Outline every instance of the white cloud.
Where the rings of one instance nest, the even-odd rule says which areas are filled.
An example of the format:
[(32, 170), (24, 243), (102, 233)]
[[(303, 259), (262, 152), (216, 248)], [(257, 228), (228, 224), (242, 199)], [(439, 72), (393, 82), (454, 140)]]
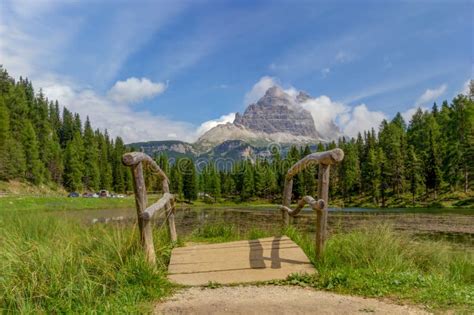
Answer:
[(383, 119), (387, 119), (387, 116), (383, 112), (377, 111), (370, 111), (364, 103), (353, 108), (351, 114), (343, 128), (343, 133), (348, 136), (353, 137), (357, 136), (357, 133), (365, 130), (369, 130), (373, 128), (377, 129), (380, 123)]
[(108, 97), (117, 102), (122, 103), (134, 103), (139, 102), (145, 99), (153, 97), (164, 92), (167, 87), (166, 84), (159, 82), (157, 83), (153, 82), (146, 78), (139, 79), (134, 77), (131, 77), (124, 81), (117, 81), (108, 93)]
[(334, 102), (327, 96), (324, 95), (311, 99), (303, 103), (302, 107), (307, 110), (311, 113), (317, 130), (323, 137), (327, 138), (331, 137), (331, 134), (333, 131), (334, 124), (342, 115), (346, 115), (350, 111), (350, 107), (338, 102)]
[(323, 137), (328, 138), (334, 137), (334, 126), (338, 126), (344, 135), (355, 137), (358, 132), (362, 132), (365, 130), (370, 130), (372, 127), (377, 128), (382, 120), (387, 118), (384, 113), (377, 111), (370, 111), (364, 103), (354, 107), (349, 106), (339, 102), (332, 101), (328, 96), (323, 95), (309, 100), (302, 104), (303, 108), (311, 112), (317, 130)]
[(250, 91), (245, 94), (244, 101), (244, 105), (246, 106), (256, 102), (262, 97), (269, 88), (275, 85), (277, 85), (275, 78), (268, 76), (264, 76), (254, 85)]
[(426, 89), (424, 93), (418, 98), (413, 107), (412, 107), (401, 113), (404, 120), (408, 123), (419, 108), (420, 108), (424, 111), (429, 109), (424, 105), (430, 105), (426, 103), (434, 101), (439, 97), (445, 93), (447, 89), (447, 84), (443, 84), (437, 88), (431, 89)]
[(198, 127), (196, 132), (197, 136), (200, 136), (209, 130), (220, 124), (232, 123), (234, 121), (236, 113), (230, 113), (226, 115), (222, 115), (220, 118), (212, 120), (207, 121), (203, 123)]
[(468, 96), (470, 92), (470, 81), (472, 80), (468, 80), (464, 83), (463, 88), (461, 94), (466, 95)]
[(446, 84), (443, 84), (437, 88), (432, 89), (428, 89), (420, 96), (416, 102), (416, 105), (426, 105), (426, 103), (430, 102), (435, 100), (446, 92), (447, 86)]

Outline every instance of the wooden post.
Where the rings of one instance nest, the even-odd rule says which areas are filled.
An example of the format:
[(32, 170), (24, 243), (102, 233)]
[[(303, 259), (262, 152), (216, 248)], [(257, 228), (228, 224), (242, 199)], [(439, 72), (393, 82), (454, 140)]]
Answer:
[(146, 261), (150, 264), (154, 266), (156, 265), (156, 260), (154, 247), (153, 243), (152, 226), (152, 220), (143, 220), (141, 217), (141, 213), (143, 213), (147, 206), (147, 195), (144, 177), (143, 174), (143, 164), (144, 163), (140, 162), (132, 166), (132, 172), (134, 180), (134, 188), (136, 205), (137, 211), (138, 221), (140, 233), (141, 244), (145, 254)]
[[(291, 204), (292, 191), (293, 185), (293, 179), (291, 178), (292, 179), (285, 178), (284, 190), (282, 199), (283, 206), (290, 208)], [(282, 218), (284, 226), (288, 226), (290, 223), (290, 216), (287, 210), (282, 210)]]
[[(170, 235), (171, 241), (176, 243), (177, 239), (177, 235), (175, 225), (175, 201), (173, 197), (166, 205), (166, 208), (168, 212), (167, 215), (168, 227)], [(164, 193), (169, 193), (169, 187), (168, 180), (164, 179), (162, 184), (162, 188)]]
[(330, 165), (324, 164), (319, 164), (318, 185), (318, 198), (324, 200), (324, 205), (323, 209), (318, 210), (317, 213), (316, 245), (316, 255), (317, 259), (321, 259), (323, 255), (326, 238), (327, 231), (327, 219), (328, 211), (327, 209), (328, 205), (329, 185)]

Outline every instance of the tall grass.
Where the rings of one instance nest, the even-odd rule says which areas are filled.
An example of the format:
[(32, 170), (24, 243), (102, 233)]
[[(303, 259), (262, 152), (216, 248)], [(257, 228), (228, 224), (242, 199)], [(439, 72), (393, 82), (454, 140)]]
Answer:
[(394, 232), (390, 226), (382, 225), (369, 228), (364, 228), (344, 234), (337, 234), (328, 239), (323, 260), (315, 262), (314, 255), (314, 241), (306, 234), (301, 233), (293, 227), (286, 229), (286, 234), (302, 247), (305, 252), (317, 266), (318, 274), (301, 279), (315, 287), (339, 292), (378, 297), (387, 296), (407, 299), (439, 309), (453, 308), (459, 310), (474, 311), (474, 253), (468, 251), (462, 252), (452, 250), (447, 243), (428, 241), (418, 241), (411, 239), (407, 236)]
[[(214, 222), (212, 223), (207, 223), (195, 229), (187, 238), (187, 240), (196, 242), (217, 243), (241, 240), (252, 240), (267, 237), (274, 235), (276, 231), (271, 231), (266, 229), (261, 229), (255, 226), (248, 227), (242, 230), (240, 230), (234, 225), (223, 222)], [(277, 231), (279, 233), (282, 231)]]
[(171, 287), (163, 274), (170, 254), (166, 231), (156, 233), (155, 239), (159, 265), (158, 270), (154, 270), (145, 263), (138, 242), (137, 228), (121, 226), (97, 226), (85, 227), (63, 219), (41, 214), (24, 214), (4, 213), (0, 218), (0, 306), (3, 312), (46, 313), (136, 312), (140, 310), (144, 301), (156, 299), (170, 292)]

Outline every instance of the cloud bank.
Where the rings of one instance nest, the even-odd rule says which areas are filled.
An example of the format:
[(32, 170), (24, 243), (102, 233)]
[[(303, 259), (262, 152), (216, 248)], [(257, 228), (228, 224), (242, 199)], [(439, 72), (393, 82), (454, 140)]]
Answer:
[[(78, 113), (84, 118), (89, 115), (94, 127), (102, 129), (107, 129), (111, 136), (121, 136), (126, 143), (161, 139), (162, 140), (173, 140), (193, 141), (195, 137), (195, 129), (192, 124), (185, 122), (171, 120), (147, 111), (137, 111), (133, 110), (133, 102), (143, 99), (151, 95), (150, 89), (144, 89), (142, 94), (132, 88), (130, 93), (126, 93), (127, 89), (122, 86), (121, 90), (121, 94), (115, 94), (117, 82), (106, 95), (99, 95), (94, 90), (88, 89), (75, 88), (70, 85), (53, 82), (43, 86), (43, 90), (46, 96), (50, 99), (57, 99), (62, 106), (66, 106), (70, 110)], [(157, 88), (153, 92), (156, 95)], [(146, 79), (142, 81), (150, 81)]]

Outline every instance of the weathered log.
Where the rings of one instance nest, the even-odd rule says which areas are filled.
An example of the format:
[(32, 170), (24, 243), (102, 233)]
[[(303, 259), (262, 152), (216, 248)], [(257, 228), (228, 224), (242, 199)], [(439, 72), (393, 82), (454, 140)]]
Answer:
[(303, 198), (299, 200), (296, 208), (292, 209), (284, 205), (280, 206), (280, 210), (284, 211), (293, 217), (299, 214), (299, 212), (303, 209), (306, 204), (309, 204), (313, 210), (318, 211), (324, 210), (325, 204), (324, 200), (320, 199), (317, 202), (313, 197), (309, 196), (304, 196)]
[[(127, 166), (133, 166), (143, 162), (147, 163), (151, 168), (162, 180), (162, 188), (164, 193), (169, 193), (169, 181), (167, 176), (151, 157), (144, 153), (140, 152), (130, 152), (123, 155), (122, 160), (123, 164)], [(166, 204), (166, 209), (168, 209), (167, 218), (170, 235), (173, 242), (177, 242), (177, 236), (175, 224), (175, 203), (173, 199), (170, 199)], [(144, 214), (142, 219), (149, 220), (153, 215), (149, 216), (149, 214)]]
[(141, 242), (145, 255), (145, 257), (148, 263), (154, 266), (156, 265), (156, 260), (153, 242), (152, 227), (150, 220), (143, 220), (141, 217), (142, 213), (145, 211), (147, 203), (147, 196), (145, 182), (143, 175), (143, 163), (139, 162), (136, 164), (132, 164), (132, 171), (136, 205), (140, 234)]
[(168, 217), (167, 215), (168, 220), (168, 224), (170, 236), (172, 242), (177, 242), (177, 234), (175, 224), (175, 211), (176, 207), (175, 204), (175, 200), (173, 197), (170, 201), (170, 206), (168, 209)]
[(147, 208), (141, 213), (140, 217), (144, 220), (151, 220), (156, 212), (166, 208), (170, 201), (170, 200), (175, 197), (171, 194), (169, 193), (164, 193), (164, 195), (158, 201)]
[[(177, 234), (175, 224), (175, 207), (176, 207), (174, 198), (173, 198), (166, 204), (167, 212), (168, 230), (170, 234), (170, 237), (172, 242), (176, 242), (177, 240)], [(162, 183), (162, 188), (164, 193), (169, 193), (169, 184), (167, 179), (164, 179)]]
[(329, 186), (330, 170), (330, 165), (321, 164), (319, 165), (318, 180), (318, 197), (324, 201), (324, 206), (322, 210), (317, 212), (316, 244), (316, 255), (317, 259), (322, 258), (326, 239), (327, 229), (327, 217), (328, 213), (327, 209), (328, 203)]
[(344, 156), (344, 152), (341, 149), (337, 148), (332, 150), (323, 152), (319, 152), (310, 154), (303, 158), (292, 166), (288, 171), (286, 177), (288, 179), (293, 178), (294, 176), (308, 167), (312, 165), (318, 164), (323, 164), (328, 165), (335, 164), (343, 160)]
[(144, 153), (140, 152), (128, 152), (130, 153), (125, 153), (122, 158), (122, 161), (124, 165), (129, 166), (137, 165), (138, 163), (143, 162), (147, 163), (156, 174), (162, 179), (166, 179), (168, 183), (168, 179), (166, 175), (163, 171), (156, 163), (151, 157)]
[[(289, 179), (285, 178), (284, 188), (283, 195), (283, 207), (290, 208), (293, 184), (293, 179), (291, 178)], [(287, 227), (290, 223), (290, 216), (287, 210), (279, 208), (282, 210), (282, 214), (283, 224)]]

